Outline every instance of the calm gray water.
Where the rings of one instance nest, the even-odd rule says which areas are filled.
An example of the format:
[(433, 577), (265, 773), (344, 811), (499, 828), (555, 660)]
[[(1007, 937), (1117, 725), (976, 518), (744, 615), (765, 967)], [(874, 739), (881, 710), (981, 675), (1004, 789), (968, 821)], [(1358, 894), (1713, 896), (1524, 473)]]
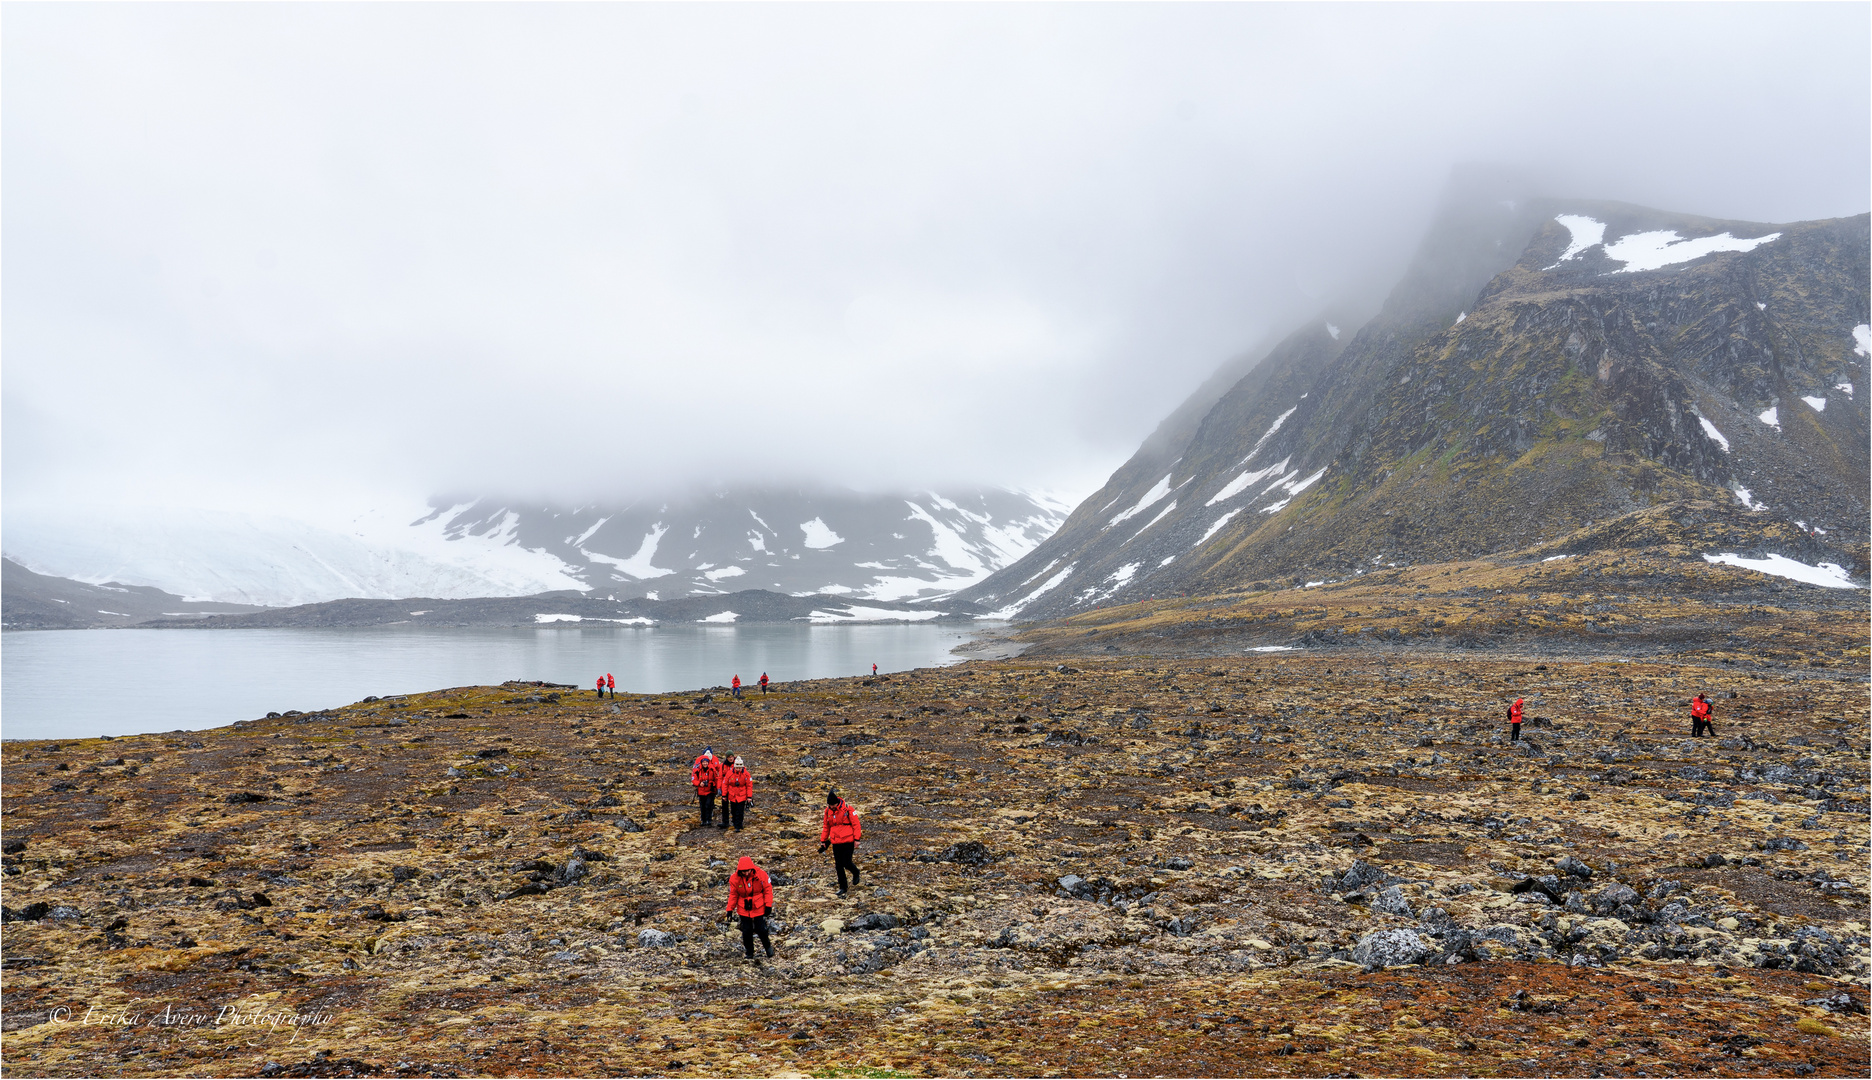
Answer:
[(521, 679), (571, 683), (588, 689), (599, 674), (613, 673), (620, 691), (657, 693), (726, 684), (735, 673), (750, 683), (764, 671), (776, 681), (868, 674), (873, 663), (883, 672), (956, 663), (950, 650), (975, 636), (969, 626), (914, 624), (823, 626), (789, 625), (465, 629), (227, 630), (86, 630), (7, 633), (0, 642), (0, 736), (11, 739), (88, 737), (214, 727), (290, 709), (306, 711), (348, 704), (364, 698)]

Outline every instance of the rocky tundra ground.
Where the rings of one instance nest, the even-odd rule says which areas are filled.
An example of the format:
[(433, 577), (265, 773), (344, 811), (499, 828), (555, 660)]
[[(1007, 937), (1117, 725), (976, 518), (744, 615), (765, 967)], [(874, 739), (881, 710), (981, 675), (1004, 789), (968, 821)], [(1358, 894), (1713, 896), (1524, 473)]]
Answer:
[[(1868, 1052), (1867, 694), (1863, 670), (1742, 668), (1692, 657), (1653, 663), (1362, 649), (1180, 660), (1148, 657), (982, 661), (885, 677), (800, 683), (740, 702), (718, 692), (617, 698), (530, 684), (459, 688), (171, 735), (4, 744), (4, 1062), (7, 1075), (1634, 1075), (1864, 1075)], [(747, 758), (758, 780), (747, 832), (698, 827), (687, 764), (706, 745)], [(745, 853), (771, 870), (776, 887), (776, 960), (750, 964), (721, 919), (729, 867)], [(826, 788), (837, 787), (864, 816), (863, 885), (841, 900), (815, 844)], [(1716, 701), (1718, 738), (1690, 740), (1687, 700), (1700, 690)], [(1509, 744), (1501, 714), (1515, 696), (1528, 699), (1526, 739)]]

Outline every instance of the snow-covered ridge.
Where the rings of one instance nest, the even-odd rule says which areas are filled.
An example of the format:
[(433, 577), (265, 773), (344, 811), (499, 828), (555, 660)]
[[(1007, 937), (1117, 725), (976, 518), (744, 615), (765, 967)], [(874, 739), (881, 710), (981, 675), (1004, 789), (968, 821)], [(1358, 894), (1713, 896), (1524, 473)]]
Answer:
[(1778, 554), (1770, 553), (1760, 559), (1748, 558), (1730, 552), (1703, 555), (1704, 559), (1713, 564), (1731, 565), (1826, 588), (1854, 589), (1860, 587), (1853, 583), (1844, 568), (1834, 563), (1820, 563), (1815, 567)]
[(1680, 264), (1717, 252), (1745, 252), (1780, 238), (1780, 232), (1754, 238), (1738, 238), (1727, 232), (1707, 237), (1685, 239), (1673, 230), (1650, 230), (1627, 234), (1607, 243), (1605, 239), (1607, 225), (1588, 216), (1563, 214), (1553, 219), (1569, 231), (1570, 244), (1557, 261), (1543, 270), (1551, 271), (1594, 247), (1601, 247), (1606, 258), (1625, 264), (1611, 273), (1643, 272)]
[(823, 594), (894, 603), (952, 593), (1023, 557), (1056, 529), (1073, 507), (1073, 500), (1045, 493), (997, 490), (869, 496), (853, 493), (749, 490), (706, 493), (686, 501), (568, 507), (483, 500), (388, 508), (321, 524), (286, 518), (185, 510), (43, 514), (8, 512), (5, 553), (38, 572), (95, 583), (112, 580), (154, 586), (189, 597), (274, 607), (348, 598), (517, 596), (565, 589), (624, 598), (641, 595), (651, 581), (663, 599), (757, 588), (802, 595)]

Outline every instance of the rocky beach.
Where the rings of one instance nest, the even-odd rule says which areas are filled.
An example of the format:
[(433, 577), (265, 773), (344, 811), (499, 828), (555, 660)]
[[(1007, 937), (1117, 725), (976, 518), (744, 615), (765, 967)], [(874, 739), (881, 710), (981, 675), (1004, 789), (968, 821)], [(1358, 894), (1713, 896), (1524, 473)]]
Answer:
[[(1859, 1075), (1867, 1058), (1867, 741), (1864, 673), (1688, 654), (1643, 661), (1444, 649), (1324, 649), (1182, 659), (1145, 655), (1064, 658), (1050, 654), (799, 685), (738, 701), (718, 691), (614, 699), (533, 683), (457, 688), (166, 736), (5, 743), (5, 1059), (11, 1075), (1751, 1075)], [(705, 744), (747, 758), (757, 783), (746, 833), (698, 827), (687, 765)], [(774, 874), (777, 959), (754, 965), (721, 919), (729, 867), (746, 853)], [(863, 885), (841, 900), (816, 844), (824, 791), (835, 786), (864, 816)], [(1718, 737), (1691, 740), (1686, 702), (1697, 691), (1715, 700)], [(1514, 697), (1527, 699), (1526, 737), (1510, 744), (1501, 714)]]

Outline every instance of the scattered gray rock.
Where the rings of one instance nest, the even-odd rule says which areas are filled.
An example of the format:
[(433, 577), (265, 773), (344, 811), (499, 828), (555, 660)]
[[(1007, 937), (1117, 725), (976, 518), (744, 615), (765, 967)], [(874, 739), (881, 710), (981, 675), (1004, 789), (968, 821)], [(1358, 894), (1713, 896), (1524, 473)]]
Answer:
[(1406, 918), (1416, 918), (1401, 887), (1397, 885), (1391, 885), (1380, 891), (1371, 901), (1371, 908), (1376, 911)]
[(674, 935), (668, 932), (654, 929), (646, 929), (639, 932), (637, 936), (637, 943), (640, 948), (655, 948), (672, 947), (677, 943)]
[(1360, 939), (1353, 951), (1353, 960), (1366, 968), (1380, 968), (1418, 963), (1434, 951), (1415, 931), (1407, 929), (1391, 929), (1368, 934)]
[(1561, 873), (1582, 879), (1590, 879), (1593, 875), (1594, 871), (1591, 866), (1574, 856), (1568, 855), (1556, 861), (1555, 866)]

